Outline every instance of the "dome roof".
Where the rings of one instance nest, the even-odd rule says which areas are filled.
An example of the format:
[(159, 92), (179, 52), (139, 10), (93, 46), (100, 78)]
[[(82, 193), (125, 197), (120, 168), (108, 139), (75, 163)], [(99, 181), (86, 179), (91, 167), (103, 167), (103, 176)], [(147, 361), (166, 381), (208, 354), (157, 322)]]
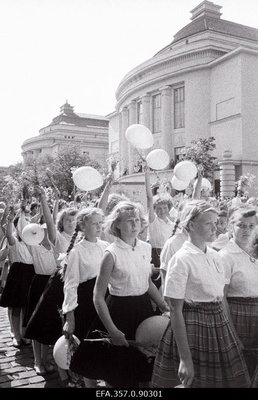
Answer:
[(192, 15), (190, 23), (181, 29), (175, 34), (172, 42), (164, 48), (159, 51), (156, 55), (161, 53), (169, 47), (183, 40), (200, 33), (209, 31), (231, 36), (251, 41), (258, 42), (258, 29), (250, 27), (229, 21), (221, 19), (221, 15), (220, 10), (222, 7), (211, 2), (206, 0), (201, 3), (191, 11)]
[(225, 20), (216, 18), (209, 17), (205, 15), (198, 18), (187, 25), (175, 34), (174, 39), (171, 44), (173, 44), (183, 39), (198, 33), (208, 30), (220, 33), (227, 34), (232, 36), (239, 37), (250, 40), (258, 41), (258, 29), (246, 26)]

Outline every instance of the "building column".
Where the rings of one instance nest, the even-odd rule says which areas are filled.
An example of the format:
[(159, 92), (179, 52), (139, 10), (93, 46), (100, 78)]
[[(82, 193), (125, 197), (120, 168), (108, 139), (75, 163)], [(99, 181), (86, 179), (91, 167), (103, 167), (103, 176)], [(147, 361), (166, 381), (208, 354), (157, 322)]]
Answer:
[(235, 197), (235, 179), (236, 181), (235, 172), (235, 166), (232, 160), (229, 159), (232, 157), (232, 151), (230, 150), (224, 150), (224, 151), (222, 155), (223, 156), (223, 160), (217, 163), (220, 167), (220, 194), (222, 198), (231, 198)]
[(119, 140), (120, 163), (120, 174), (124, 175), (123, 174), (128, 166), (128, 154), (127, 147), (128, 143), (125, 137), (125, 133), (128, 126), (128, 111), (127, 107), (124, 107), (121, 112), (119, 116), (120, 135)]
[[(129, 174), (132, 174), (134, 171), (134, 166), (136, 161), (137, 155), (135, 148), (128, 143), (127, 149), (128, 153), (128, 168)], [(137, 113), (136, 100), (134, 100), (128, 105), (129, 115), (129, 126), (137, 123)]]
[(171, 92), (171, 88), (170, 86), (166, 86), (162, 88), (161, 89), (161, 119), (162, 141), (162, 148), (169, 154), (170, 158), (173, 158), (173, 149), (172, 126), (172, 111)]
[(152, 126), (151, 121), (151, 95), (148, 93), (141, 97), (142, 105), (142, 125), (146, 126), (147, 128), (151, 130)]

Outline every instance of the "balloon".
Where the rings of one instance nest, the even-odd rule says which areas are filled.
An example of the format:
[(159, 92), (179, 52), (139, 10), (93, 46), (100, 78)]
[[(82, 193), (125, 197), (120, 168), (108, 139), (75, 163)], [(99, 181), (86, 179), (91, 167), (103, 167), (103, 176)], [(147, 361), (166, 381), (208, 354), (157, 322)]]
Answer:
[(168, 154), (165, 150), (159, 149), (154, 149), (156, 150), (152, 150), (147, 156), (146, 159), (147, 165), (151, 168), (155, 170), (160, 170), (165, 169), (168, 165), (170, 161), (169, 155)]
[(126, 129), (125, 136), (128, 142), (134, 147), (141, 149), (147, 149), (152, 147), (154, 143), (154, 138), (151, 132), (148, 128), (143, 125), (139, 124), (132, 124)]
[(84, 166), (76, 169), (73, 173), (72, 177), (75, 185), (81, 190), (87, 191), (96, 189), (103, 185), (103, 178), (101, 174), (95, 169), (89, 166)]
[[(170, 318), (160, 315), (156, 315), (143, 320), (137, 328), (135, 335), (136, 342), (147, 346), (145, 347), (138, 347), (142, 352), (148, 356), (154, 356), (155, 348), (160, 340), (166, 328)], [(149, 346), (148, 343), (150, 348), (145, 348)]]
[[(211, 191), (212, 187), (211, 183), (210, 182), (207, 178), (203, 178), (202, 176), (201, 189), (205, 189)], [(195, 180), (194, 184), (194, 188), (196, 186), (197, 182), (197, 180)]]
[(174, 169), (174, 174), (176, 177), (178, 179), (182, 181), (189, 181), (195, 177), (197, 173), (197, 169), (194, 163), (188, 160), (184, 160), (186, 161), (182, 161), (177, 164), (176, 165)]
[(212, 186), (210, 182), (207, 178), (202, 178), (202, 183), (201, 185), (202, 189), (209, 189), (211, 192)]
[[(68, 339), (67, 340), (63, 334), (56, 342), (53, 349), (53, 357), (57, 365), (61, 368), (65, 370), (68, 370), (70, 366), (71, 353), (72, 351), (70, 343)], [(80, 345), (80, 341), (74, 334), (73, 337), (76, 346)]]
[(190, 182), (191, 181), (184, 181), (177, 179), (178, 178), (174, 175), (172, 178), (171, 183), (174, 189), (179, 190), (177, 191), (182, 191), (186, 189), (188, 186)]
[(42, 226), (36, 223), (30, 223), (24, 227), (22, 231), (21, 236), (22, 240), (28, 245), (37, 245), (42, 242), (43, 239), (45, 234), (44, 229)]

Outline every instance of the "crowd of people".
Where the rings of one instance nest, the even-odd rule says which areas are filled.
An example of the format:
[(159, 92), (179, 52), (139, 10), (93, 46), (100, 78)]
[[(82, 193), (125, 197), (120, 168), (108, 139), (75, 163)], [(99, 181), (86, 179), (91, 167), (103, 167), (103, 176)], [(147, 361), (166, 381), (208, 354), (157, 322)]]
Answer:
[[(86, 201), (66, 203), (57, 188), (53, 189), (54, 200), (50, 205), (44, 188), (35, 184), (33, 198), (24, 198), (16, 204), (0, 202), (0, 266), (1, 270), (0, 285), (1, 292), (0, 307), (7, 308), (14, 347), (32, 346), (36, 374), (43, 376), (53, 373), (56, 367), (49, 362), (49, 350), (63, 334), (71, 346), (69, 368), (64, 369), (57, 364), (61, 385), (66, 388), (75, 387), (73, 376), (80, 376), (86, 388), (95, 388), (99, 380), (104, 381), (107, 388), (258, 388), (258, 209), (256, 199), (237, 195), (232, 199), (215, 199), (207, 188), (202, 188), (202, 170), (198, 169), (192, 192), (175, 194), (169, 185), (157, 191), (150, 182), (149, 167), (144, 166), (147, 207), (120, 194), (111, 192), (114, 174), (110, 174), (100, 198), (92, 204)], [(144, 320), (157, 316), (166, 318), (166, 327), (156, 342), (154, 352), (148, 357), (136, 340), (137, 329)], [(37, 244), (28, 244), (23, 232), (33, 224), (37, 224), (42, 230), (42, 238)], [(79, 341), (74, 346), (74, 338)]]

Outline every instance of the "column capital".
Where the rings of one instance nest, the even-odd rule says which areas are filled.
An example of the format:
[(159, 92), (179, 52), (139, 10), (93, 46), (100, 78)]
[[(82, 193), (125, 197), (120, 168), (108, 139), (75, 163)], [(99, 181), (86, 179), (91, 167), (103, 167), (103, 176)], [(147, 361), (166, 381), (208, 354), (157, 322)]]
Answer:
[(150, 99), (151, 98), (151, 94), (148, 92), (146, 92), (146, 93), (140, 96), (140, 100)]
[(167, 85), (165, 86), (164, 86), (158, 89), (160, 90), (162, 94), (170, 94), (172, 88), (170, 87), (172, 86)]

